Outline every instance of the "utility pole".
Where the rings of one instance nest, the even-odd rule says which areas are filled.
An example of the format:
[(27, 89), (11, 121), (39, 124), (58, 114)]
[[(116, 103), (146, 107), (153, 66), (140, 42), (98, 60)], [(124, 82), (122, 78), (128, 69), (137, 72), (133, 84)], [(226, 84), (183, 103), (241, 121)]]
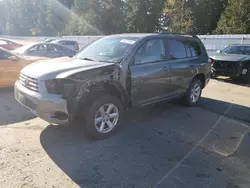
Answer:
[(182, 34), (183, 26), (183, 22), (184, 14), (185, 6), (185, 2), (189, 1), (187, 0), (182, 0), (182, 6), (181, 19), (180, 27), (180, 31)]

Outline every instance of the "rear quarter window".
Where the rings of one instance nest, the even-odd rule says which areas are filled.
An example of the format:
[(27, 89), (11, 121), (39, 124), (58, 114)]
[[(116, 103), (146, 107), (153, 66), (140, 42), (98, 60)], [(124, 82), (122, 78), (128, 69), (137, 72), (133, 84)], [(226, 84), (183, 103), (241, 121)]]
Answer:
[(196, 57), (201, 55), (201, 50), (200, 46), (197, 42), (191, 41), (187, 41), (186, 43), (185, 41), (186, 48), (188, 52), (190, 49), (191, 53), (191, 57)]
[(195, 41), (182, 39), (181, 40), (175, 39), (169, 39), (167, 40), (167, 44), (168, 48), (167, 49), (170, 61), (171, 60), (181, 59), (188, 58), (197, 57), (201, 55), (201, 48), (199, 43)]

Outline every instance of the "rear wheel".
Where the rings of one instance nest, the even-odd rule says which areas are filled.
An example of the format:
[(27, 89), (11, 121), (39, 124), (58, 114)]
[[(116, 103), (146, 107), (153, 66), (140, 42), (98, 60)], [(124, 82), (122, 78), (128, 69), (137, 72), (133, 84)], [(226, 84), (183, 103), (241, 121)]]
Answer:
[(87, 137), (95, 139), (104, 139), (111, 136), (113, 134), (117, 131), (120, 126), (120, 124), (123, 112), (123, 108), (121, 102), (116, 97), (112, 96), (106, 95), (95, 101), (92, 104), (88, 110), (86, 114), (86, 123), (84, 128), (85, 128), (84, 132)]
[(186, 105), (189, 106), (193, 106), (199, 101), (202, 91), (202, 84), (200, 80), (201, 79), (194, 79), (191, 83), (184, 99)]

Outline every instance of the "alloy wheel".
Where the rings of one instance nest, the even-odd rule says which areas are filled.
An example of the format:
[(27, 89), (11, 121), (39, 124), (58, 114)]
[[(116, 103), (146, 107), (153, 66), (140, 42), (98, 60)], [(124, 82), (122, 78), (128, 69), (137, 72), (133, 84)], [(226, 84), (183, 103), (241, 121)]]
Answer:
[(195, 83), (192, 89), (191, 88), (191, 93), (190, 97), (192, 102), (194, 103), (197, 102), (200, 96), (201, 92), (201, 86), (200, 85), (196, 83), (196, 85)]
[(107, 133), (113, 130), (116, 125), (117, 125), (119, 117), (119, 111), (117, 107), (113, 104), (106, 104), (99, 108), (99, 109), (96, 113), (94, 121), (95, 125), (95, 129), (96, 128), (98, 132), (103, 133)]

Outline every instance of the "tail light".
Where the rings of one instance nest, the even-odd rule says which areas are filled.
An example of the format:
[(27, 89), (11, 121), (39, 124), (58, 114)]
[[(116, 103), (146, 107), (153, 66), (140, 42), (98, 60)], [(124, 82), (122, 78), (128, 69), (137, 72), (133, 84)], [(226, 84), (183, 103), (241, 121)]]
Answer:
[(208, 62), (212, 65), (214, 63), (214, 59), (210, 58), (209, 57)]

